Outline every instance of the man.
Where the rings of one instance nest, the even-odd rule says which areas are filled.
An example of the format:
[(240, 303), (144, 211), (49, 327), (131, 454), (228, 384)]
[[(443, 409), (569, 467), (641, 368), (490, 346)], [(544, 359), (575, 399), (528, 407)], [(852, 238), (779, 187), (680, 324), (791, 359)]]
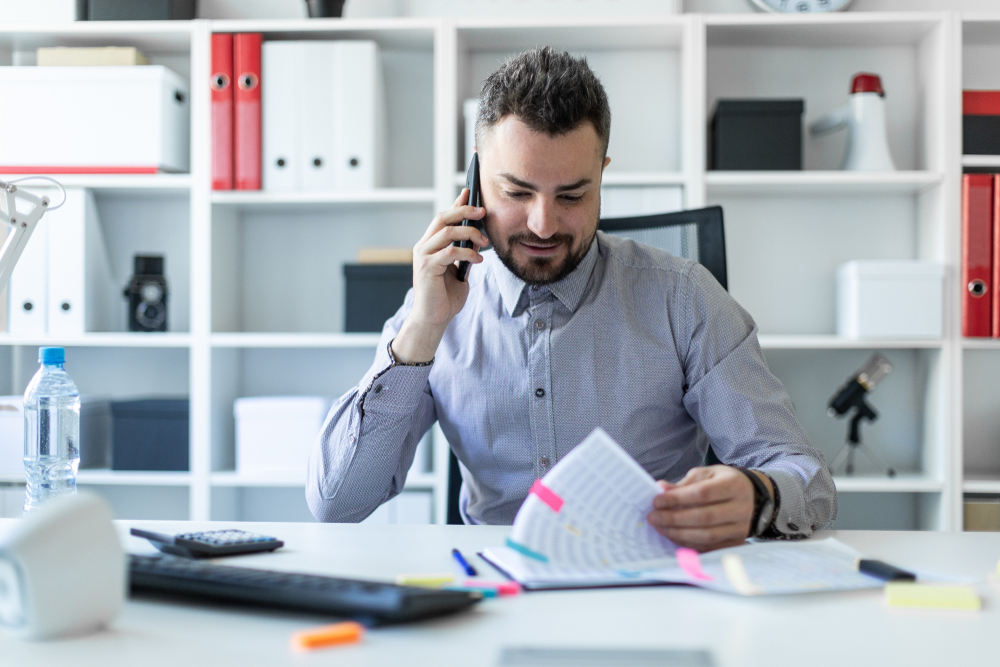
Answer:
[[(470, 523), (510, 524), (533, 483), (600, 425), (657, 479), (665, 480), (648, 521), (675, 543), (705, 550), (738, 544), (749, 536), (803, 537), (832, 520), (836, 512), (835, 490), (821, 454), (810, 446), (782, 386), (767, 370), (751, 319), (701, 265), (643, 245), (598, 233), (601, 177), (606, 165), (611, 116), (604, 89), (585, 62), (547, 48), (528, 51), (508, 61), (484, 82), (475, 138), (480, 158), (483, 208), (468, 207), (466, 190), (450, 209), (436, 216), (414, 250), (414, 286), (398, 313), (385, 325), (374, 364), (358, 385), (332, 408), (310, 460), (306, 496), (314, 515), (321, 521), (360, 521), (401, 490), (419, 440), (437, 419), (462, 465), (461, 514)], [(702, 467), (708, 443), (726, 465)], [(471, 262), (467, 284), (456, 278), (457, 261)], [(463, 219), (484, 220), (485, 233), (460, 223)], [(460, 240), (472, 241), (472, 249), (452, 246)]]

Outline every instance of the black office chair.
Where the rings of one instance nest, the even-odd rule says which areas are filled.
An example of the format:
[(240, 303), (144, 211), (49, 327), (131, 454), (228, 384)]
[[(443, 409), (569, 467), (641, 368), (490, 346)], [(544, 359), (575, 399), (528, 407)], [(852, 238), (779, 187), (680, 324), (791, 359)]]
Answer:
[[(633, 217), (600, 219), (598, 229), (606, 233), (627, 238), (665, 250), (677, 256), (695, 260), (707, 268), (724, 289), (728, 290), (723, 215), (720, 205), (706, 208)], [(463, 524), (459, 509), (459, 497), (462, 479), (457, 457), (451, 452), (449, 470), (447, 524)], [(706, 466), (720, 462), (710, 446), (706, 458)]]

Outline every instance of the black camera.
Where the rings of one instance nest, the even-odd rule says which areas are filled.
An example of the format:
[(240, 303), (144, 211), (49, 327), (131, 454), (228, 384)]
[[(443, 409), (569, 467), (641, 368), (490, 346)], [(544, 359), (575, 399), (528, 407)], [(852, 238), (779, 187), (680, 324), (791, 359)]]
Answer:
[(129, 330), (137, 332), (167, 332), (167, 304), (168, 292), (164, 272), (164, 256), (138, 256), (134, 256), (134, 274), (123, 295), (129, 300)]

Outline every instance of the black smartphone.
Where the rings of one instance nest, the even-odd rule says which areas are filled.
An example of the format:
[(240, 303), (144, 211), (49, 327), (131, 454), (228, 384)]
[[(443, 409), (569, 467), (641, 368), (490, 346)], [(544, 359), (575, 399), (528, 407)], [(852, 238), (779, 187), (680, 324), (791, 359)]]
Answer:
[[(478, 154), (474, 153), (468, 169), (466, 186), (469, 190), (468, 206), (482, 207), (482, 202), (480, 182)], [(457, 270), (457, 277), (459, 281), (465, 281), (471, 263), (467, 261), (460, 261)], [(474, 220), (464, 219), (461, 224), (463, 226), (474, 226), (481, 230), (482, 220)], [(456, 247), (469, 248), (474, 247), (472, 241), (456, 241), (452, 245)]]

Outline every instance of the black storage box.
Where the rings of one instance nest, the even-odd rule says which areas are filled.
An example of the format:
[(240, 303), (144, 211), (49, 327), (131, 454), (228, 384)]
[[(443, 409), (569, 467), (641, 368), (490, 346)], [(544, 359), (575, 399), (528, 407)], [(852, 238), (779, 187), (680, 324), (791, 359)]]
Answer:
[(403, 303), (408, 290), (412, 287), (412, 264), (344, 264), (345, 288), (345, 332), (381, 332), (386, 321), (392, 317)]
[(804, 100), (759, 100), (719, 100), (711, 122), (710, 141), (710, 168), (716, 170), (802, 170), (802, 116), (804, 109)]
[(173, 471), (189, 471), (189, 399), (146, 399), (142, 400), (116, 401), (111, 404), (112, 422), (112, 470)]
[(196, 16), (196, 0), (77, 0), (77, 14), (78, 20), (100, 21), (105, 20), (193, 20)]

